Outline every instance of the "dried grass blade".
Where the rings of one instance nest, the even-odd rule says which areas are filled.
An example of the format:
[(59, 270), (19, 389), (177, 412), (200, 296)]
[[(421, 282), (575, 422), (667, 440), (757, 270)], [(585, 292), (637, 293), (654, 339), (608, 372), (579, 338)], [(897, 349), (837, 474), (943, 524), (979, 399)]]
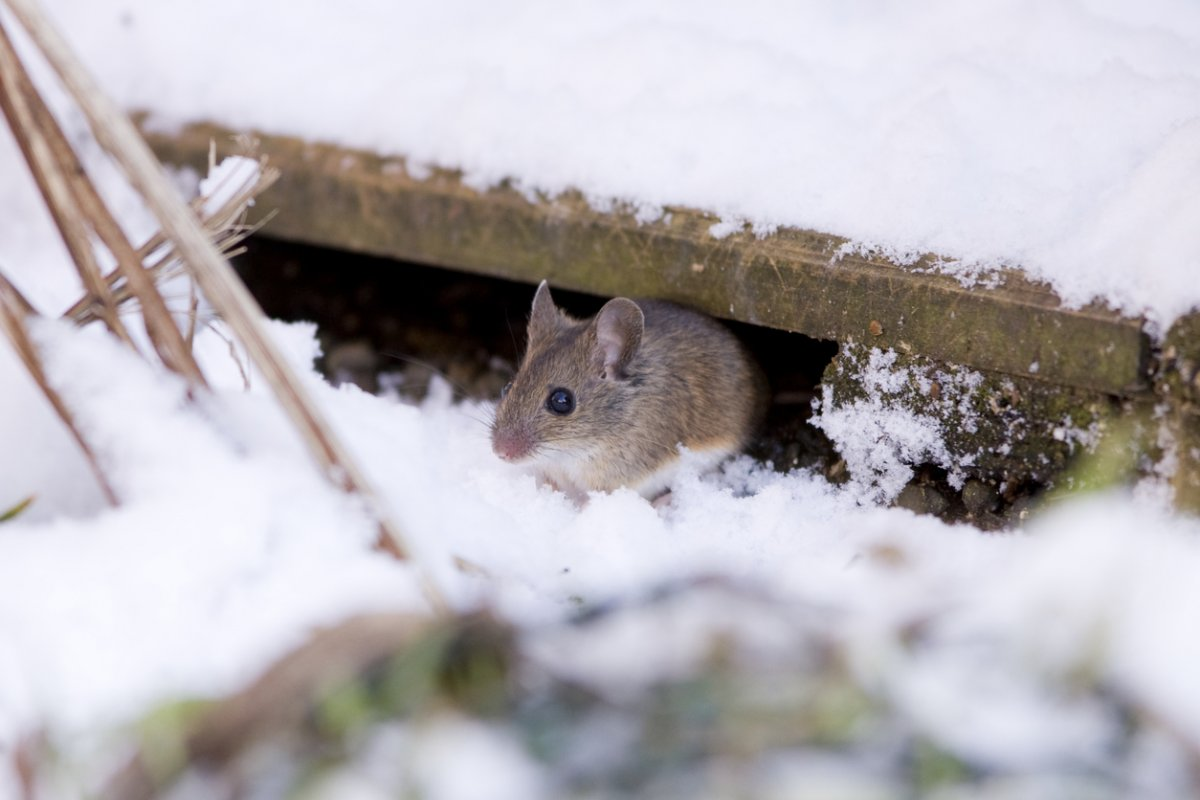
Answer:
[[(327, 477), (335, 485), (360, 497), (380, 527), (376, 546), (398, 558), (406, 558), (408, 551), (398, 529), (388, 518), (380, 500), (266, 333), (262, 312), (229, 265), (216, 250), (190, 208), (180, 200), (158, 162), (129, 119), (107, 98), (33, 0), (5, 0), (6, 4), (34, 40), (88, 118), (98, 140), (119, 164), (146, 202), (208, 300), (241, 341), (253, 363), (259, 368)], [(446, 606), (429, 584), (425, 591), (439, 612)]]
[(0, 510), (0, 523), (11, 521), (19, 516), (27, 510), (35, 502), (35, 495), (29, 495), (14, 505), (6, 509)]
[[(212, 215), (204, 218), (204, 198), (198, 198), (189, 205), (201, 217), (202, 223), (209, 232), (218, 251), (227, 259), (237, 255), (236, 245), (260, 229), (274, 214), (269, 214), (252, 225), (242, 224), (242, 219), (250, 202), (274, 183), (279, 177), (279, 170), (263, 167), (255, 183), (233, 197)], [(137, 253), (147, 272), (156, 280), (183, 268), (169, 240), (159, 231), (137, 249)], [(81, 298), (62, 315), (81, 326), (96, 320), (97, 316), (86, 298)], [(126, 303), (132, 296), (119, 270), (114, 270), (104, 277), (118, 305)]]
[(0, 326), (29, 373), (75, 440), (88, 463), (107, 502), (114, 507), (119, 504), (118, 498), (91, 448), (77, 426), (71, 413), (59, 394), (48, 382), (39, 354), (27, 329), (26, 321), (36, 316), (36, 312), (19, 291), (4, 275), (0, 272)]
[(103, 320), (112, 332), (129, 346), (133, 346), (132, 340), (118, 315), (117, 304), (103, 278), (81, 210), (52, 141), (47, 138), (43, 124), (38, 124), (49, 114), (29, 79), (2, 24), (0, 24), (0, 106), (77, 268), (87, 293), (83, 302), (96, 318)]
[[(72, 225), (78, 224), (75, 220), (86, 220), (113, 256), (132, 293), (139, 301), (146, 332), (163, 362), (194, 385), (206, 385), (203, 376), (165, 304), (152, 278), (146, 275), (141, 262), (120, 226), (97, 191), (63, 132), (33, 85), (22, 63), (16, 60), (7, 36), (0, 29), (0, 52), (5, 58), (5, 70), (13, 68), (13, 79), (28, 107), (28, 122), (38, 138), (46, 143), (52, 163), (48, 169), (59, 174), (74, 203), (68, 214)], [(88, 262), (87, 285), (92, 293), (104, 298), (115, 314), (115, 303), (100, 270), (92, 257)]]

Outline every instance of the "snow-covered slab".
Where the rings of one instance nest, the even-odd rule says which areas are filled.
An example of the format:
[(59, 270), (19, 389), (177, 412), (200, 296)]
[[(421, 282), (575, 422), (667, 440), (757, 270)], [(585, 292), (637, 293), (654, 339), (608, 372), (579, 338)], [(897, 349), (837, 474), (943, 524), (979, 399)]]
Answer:
[(127, 109), (147, 109), (162, 128), (208, 119), (235, 129), (258, 129), (463, 171), (473, 187), (512, 184), (554, 196), (573, 188), (598, 201), (627, 201), (649, 216), (661, 208), (684, 206), (712, 211), (726, 231), (746, 220), (761, 231), (784, 227), (828, 232), (894, 255), (939, 253), (957, 276), (1011, 265), (1048, 284), (1072, 308), (1100, 300), (1165, 332), (1177, 317), (1200, 306), (1200, 194), (1200, 10), (1192, 0), (1022, 0), (965, 4), (948, 0), (830, 2), (751, 0), (737, 4), (625, 0), (569, 10), (547, 0), (498, 5), (481, 0), (410, 3), (299, 4), (277, 0), (211, 0), (200, 7), (182, 0), (48, 0), (47, 9), (104, 87)]
[[(725, 231), (714, 215), (682, 208), (646, 210), (620, 204), (601, 209), (576, 193), (549, 197), (508, 187), (474, 188), (452, 171), (411, 169), (404, 160), (288, 137), (258, 134), (258, 147), (284, 175), (257, 206), (259, 214), (278, 211), (264, 232), (283, 238), (535, 282), (547, 277), (557, 286), (602, 294), (667, 297), (724, 317), (842, 341), (851, 339), (965, 365), (1116, 394), (1144, 388), (1149, 341), (1141, 322), (1101, 307), (1065, 308), (1047, 286), (1033, 283), (1011, 270), (984, 281), (967, 282), (947, 274), (932, 256), (902, 264), (854, 247), (842, 237), (788, 228), (767, 233), (736, 225)], [(198, 123), (170, 133), (148, 131), (152, 144), (166, 162), (200, 167), (207, 160), (210, 141), (228, 142), (232, 131)]]

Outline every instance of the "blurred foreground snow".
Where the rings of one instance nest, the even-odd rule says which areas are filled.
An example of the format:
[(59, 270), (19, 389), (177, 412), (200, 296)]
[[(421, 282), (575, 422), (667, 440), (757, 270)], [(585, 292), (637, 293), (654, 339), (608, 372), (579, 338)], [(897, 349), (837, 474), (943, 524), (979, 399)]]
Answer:
[[(742, 457), (716, 476), (683, 475), (670, 507), (659, 512), (631, 491), (594, 496), (583, 510), (491, 456), (486, 434), (487, 405), (452, 404), (442, 396), (416, 406), (323, 384), (307, 364), (314, 350), (311, 325), (273, 327), (391, 505), (423, 563), (459, 609), (486, 603), (527, 633), (526, 654), (554, 674), (586, 685), (619, 704), (703, 668), (716, 638), (733, 643), (736, 662), (764, 674), (813, 659), (817, 643), (842, 652), (855, 683), (940, 747), (987, 770), (1105, 773), (1132, 791), (1140, 769), (1175, 791), (1184, 779), (1162, 771), (1200, 743), (1200, 640), (1193, 634), (1200, 609), (1200, 523), (1120, 492), (1061, 504), (1033, 521), (1026, 532), (994, 535), (872, 505), (865, 495), (805, 472), (779, 475)], [(8, 451), (2, 461), (5, 501), (33, 491), (40, 496), (30, 514), (0, 528), (0, 744), (43, 725), (62, 743), (91, 741), (158, 702), (187, 695), (212, 696), (235, 689), (314, 627), (359, 611), (424, 607), (408, 568), (370, 550), (373, 528), (357, 507), (319, 481), (270, 398), (257, 388), (246, 394), (223, 341), (206, 333), (197, 348), (218, 392), (199, 407), (183, 404), (181, 384), (156, 374), (103, 336), (49, 323), (38, 328), (54, 379), (72, 402), (128, 503), (116, 510), (102, 508), (69, 446)], [(60, 434), (6, 350), (0, 440), (54, 441)], [(1132, 751), (1127, 713), (1151, 721), (1136, 727), (1139, 742), (1159, 730), (1169, 746)], [(646, 606), (644, 599), (696, 577), (718, 588), (681, 591)], [(583, 627), (564, 624), (582, 610), (629, 607)], [(63, 497), (62, 475), (79, 491)]]

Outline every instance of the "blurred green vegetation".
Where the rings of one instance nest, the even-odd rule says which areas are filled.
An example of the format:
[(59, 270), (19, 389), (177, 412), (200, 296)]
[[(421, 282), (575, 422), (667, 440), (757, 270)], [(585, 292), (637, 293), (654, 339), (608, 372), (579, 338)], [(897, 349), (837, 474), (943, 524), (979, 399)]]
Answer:
[(35, 499), (35, 495), (30, 495), (9, 508), (0, 512), (0, 523), (6, 522), (14, 519), (24, 512), (31, 506)]

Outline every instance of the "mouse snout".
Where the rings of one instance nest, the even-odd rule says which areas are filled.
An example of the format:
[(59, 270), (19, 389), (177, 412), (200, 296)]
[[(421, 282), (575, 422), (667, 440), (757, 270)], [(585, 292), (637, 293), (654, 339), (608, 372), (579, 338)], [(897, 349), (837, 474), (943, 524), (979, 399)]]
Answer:
[(492, 448), (495, 454), (505, 461), (516, 462), (528, 457), (534, 449), (534, 443), (532, 435), (523, 428), (509, 427), (495, 428), (492, 433)]

